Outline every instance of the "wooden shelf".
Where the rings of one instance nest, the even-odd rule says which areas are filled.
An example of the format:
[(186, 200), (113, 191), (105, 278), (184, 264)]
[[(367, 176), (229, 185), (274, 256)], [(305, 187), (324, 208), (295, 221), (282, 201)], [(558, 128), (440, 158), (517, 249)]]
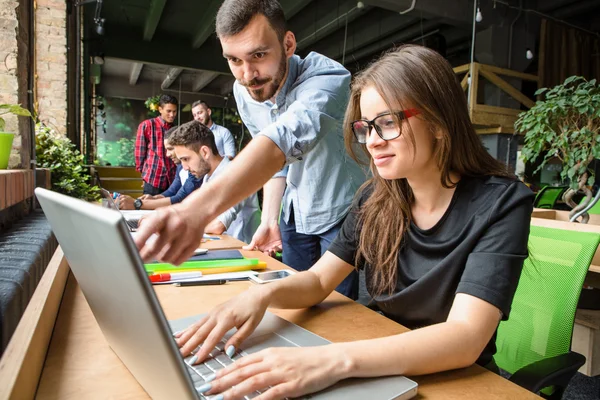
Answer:
[(462, 78), (461, 83), (463, 90), (467, 91), (469, 87), (468, 79), (470, 74), (473, 75), (470, 81), (472, 85), (468, 100), (469, 114), (478, 134), (497, 134), (499, 133), (514, 134), (514, 125), (519, 115), (524, 110), (493, 106), (484, 104), (478, 104), (477, 99), (480, 76), (484, 78), (514, 99), (527, 108), (533, 107), (535, 102), (501, 77), (501, 75), (524, 80), (538, 82), (538, 77), (534, 75), (519, 72), (484, 64), (474, 63), (459, 66), (454, 68), (454, 72), (458, 75), (465, 74)]

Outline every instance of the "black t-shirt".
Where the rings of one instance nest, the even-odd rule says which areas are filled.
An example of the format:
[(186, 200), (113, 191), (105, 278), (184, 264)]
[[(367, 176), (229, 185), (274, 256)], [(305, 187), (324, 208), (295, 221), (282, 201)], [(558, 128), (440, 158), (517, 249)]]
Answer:
[[(414, 329), (446, 321), (456, 293), (465, 293), (479, 298), (497, 307), (503, 314), (503, 319), (507, 319), (524, 261), (528, 255), (527, 246), (534, 193), (520, 181), (501, 177), (463, 177), (458, 184), (448, 208), (438, 223), (430, 229), (422, 230), (412, 223), (408, 229), (399, 253), (399, 268), (396, 289), (392, 295), (384, 295), (374, 298), (381, 311), (388, 317), (409, 328)], [(340, 231), (328, 250), (349, 264), (354, 265), (359, 236), (357, 212), (372, 192), (372, 187), (366, 187), (352, 207)], [(494, 335), (476, 362), (481, 365), (487, 365), (496, 351)], [(367, 288), (373, 294), (371, 265), (359, 265), (365, 272)]]

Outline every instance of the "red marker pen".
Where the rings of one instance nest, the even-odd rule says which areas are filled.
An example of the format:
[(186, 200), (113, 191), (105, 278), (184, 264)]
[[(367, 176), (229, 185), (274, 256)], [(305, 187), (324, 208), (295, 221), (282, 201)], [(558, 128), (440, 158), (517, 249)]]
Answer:
[(164, 282), (177, 281), (194, 278), (198, 278), (202, 277), (202, 272), (171, 272), (173, 273), (168, 273), (154, 274), (149, 276), (150, 282)]

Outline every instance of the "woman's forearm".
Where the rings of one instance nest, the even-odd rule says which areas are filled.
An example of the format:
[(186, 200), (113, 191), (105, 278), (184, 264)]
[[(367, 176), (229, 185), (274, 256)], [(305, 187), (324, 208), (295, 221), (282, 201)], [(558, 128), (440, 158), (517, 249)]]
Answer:
[(476, 362), (496, 330), (501, 317), (499, 310), (489, 303), (469, 295), (459, 293), (456, 296), (447, 321), (390, 337), (340, 344), (338, 351), (341, 357), (347, 357), (346, 365), (352, 365), (348, 376), (361, 377), (368, 377), (390, 375), (420, 375), (469, 366)]
[(264, 293), (268, 300), (269, 307), (289, 309), (311, 307), (323, 301), (354, 269), (351, 265), (345, 262), (333, 254), (327, 251), (321, 257), (314, 266), (307, 271), (301, 272), (276, 282), (264, 286)]
[(303, 271), (276, 282), (270, 283), (263, 287), (263, 293), (266, 297), (270, 308), (291, 309), (299, 309), (313, 306), (324, 300), (331, 292), (323, 288), (317, 275), (310, 271)]
[(393, 375), (420, 375), (465, 367), (473, 364), (479, 356), (483, 348), (480, 344), (481, 340), (472, 337), (461, 322), (445, 322), (390, 337), (338, 344), (340, 357), (346, 357), (348, 366), (347, 377), (371, 377)]

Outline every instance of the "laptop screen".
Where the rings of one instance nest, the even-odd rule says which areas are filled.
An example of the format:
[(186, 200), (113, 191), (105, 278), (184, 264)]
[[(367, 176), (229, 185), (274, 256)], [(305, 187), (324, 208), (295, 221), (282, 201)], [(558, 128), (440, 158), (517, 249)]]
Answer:
[(109, 191), (103, 188), (100, 188), (101, 193), (103, 197), (107, 200), (108, 208), (114, 209), (115, 210), (119, 210), (119, 209), (116, 203), (115, 203), (111, 194)]

